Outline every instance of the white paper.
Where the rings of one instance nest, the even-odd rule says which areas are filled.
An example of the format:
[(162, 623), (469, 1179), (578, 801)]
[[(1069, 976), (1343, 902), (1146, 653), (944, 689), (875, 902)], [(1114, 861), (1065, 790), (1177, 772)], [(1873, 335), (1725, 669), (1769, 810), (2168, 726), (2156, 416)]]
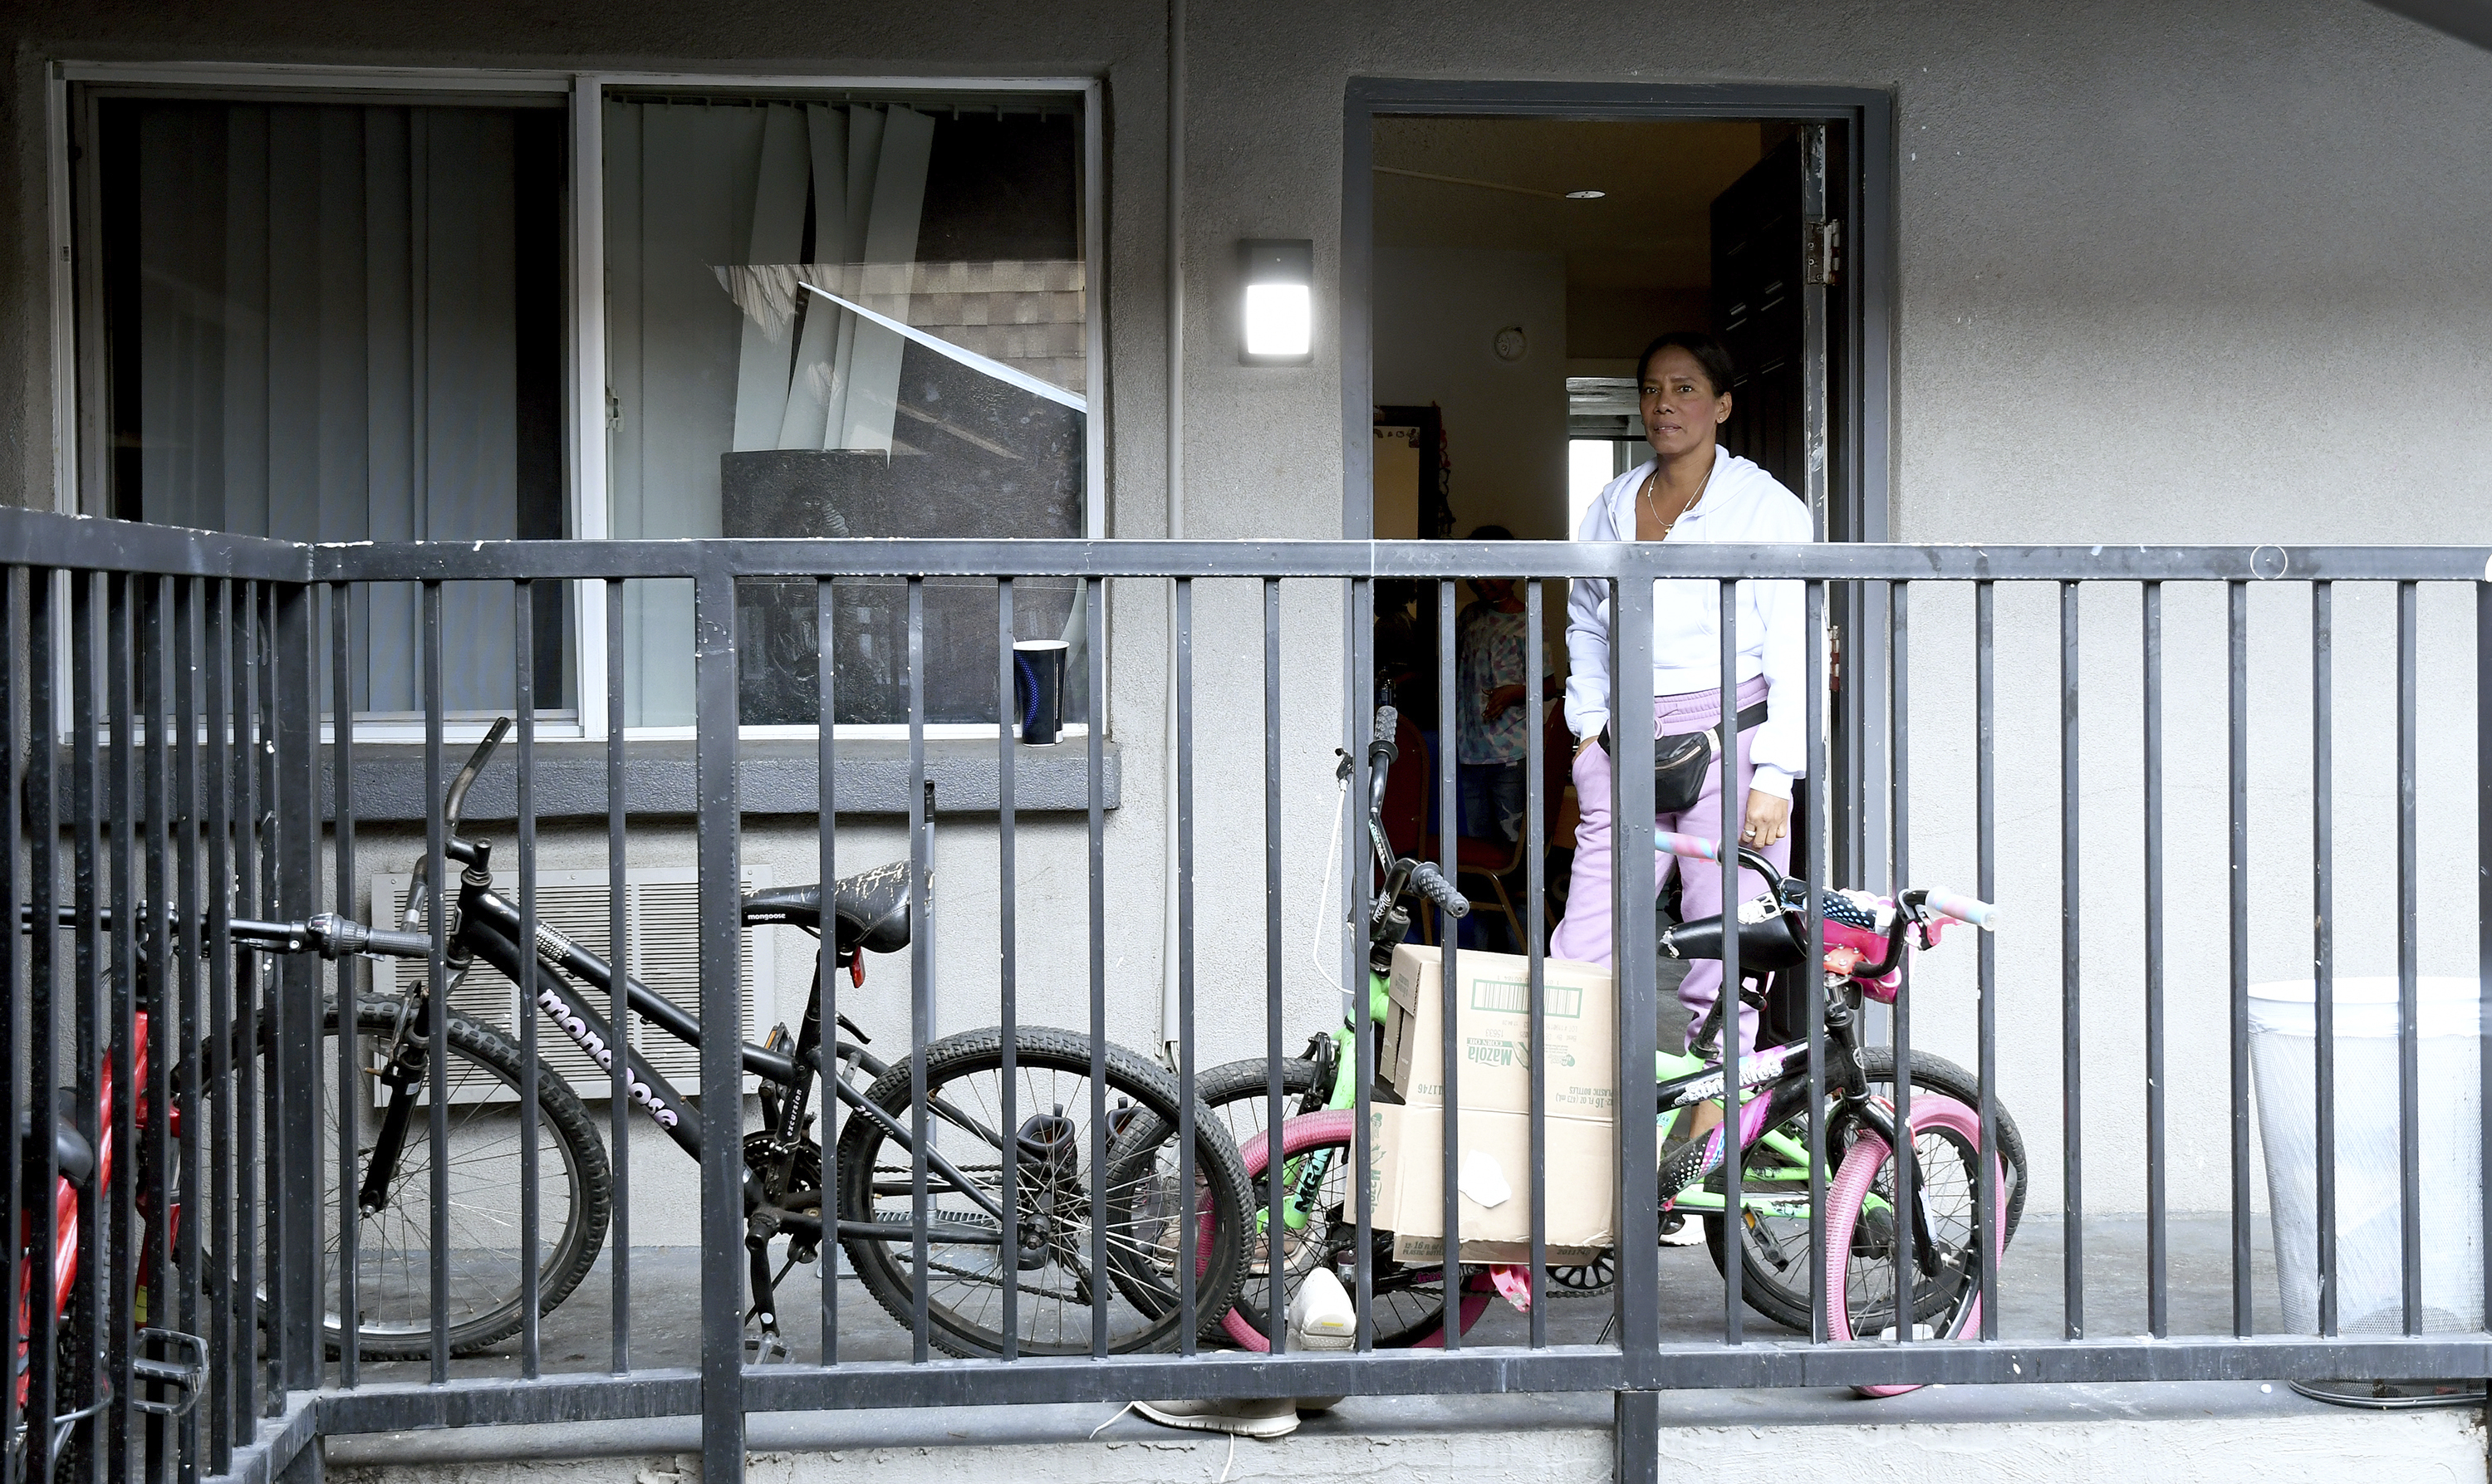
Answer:
[(1458, 1172), (1458, 1188), (1463, 1195), (1484, 1208), (1494, 1208), (1512, 1197), (1512, 1189), (1496, 1158), (1483, 1151), (1475, 1149), (1464, 1152)]

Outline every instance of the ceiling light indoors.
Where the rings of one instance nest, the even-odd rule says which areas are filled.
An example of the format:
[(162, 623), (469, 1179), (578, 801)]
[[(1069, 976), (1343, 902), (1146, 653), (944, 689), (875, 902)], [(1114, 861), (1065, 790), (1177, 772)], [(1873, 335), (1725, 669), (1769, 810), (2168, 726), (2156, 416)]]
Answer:
[(1595, 200), (1605, 198), (1606, 193), (1599, 190), (1586, 189), (1567, 192), (1565, 197), (1571, 200)]
[(1304, 365), (1312, 359), (1312, 242), (1308, 240), (1246, 240), (1239, 243), (1243, 283), (1241, 359), (1247, 365)]

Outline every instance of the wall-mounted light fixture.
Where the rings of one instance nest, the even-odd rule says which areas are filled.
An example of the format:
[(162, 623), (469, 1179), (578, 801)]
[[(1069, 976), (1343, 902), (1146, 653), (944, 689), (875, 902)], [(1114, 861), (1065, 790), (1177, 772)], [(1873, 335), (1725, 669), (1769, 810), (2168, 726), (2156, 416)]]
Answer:
[(1254, 240), (1239, 243), (1243, 284), (1241, 360), (1246, 365), (1302, 365), (1312, 361), (1312, 242), (1307, 240)]

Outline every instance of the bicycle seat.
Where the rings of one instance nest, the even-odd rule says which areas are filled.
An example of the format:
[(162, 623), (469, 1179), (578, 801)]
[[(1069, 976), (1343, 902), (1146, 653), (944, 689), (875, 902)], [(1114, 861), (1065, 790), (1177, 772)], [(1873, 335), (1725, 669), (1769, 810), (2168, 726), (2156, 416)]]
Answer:
[[(1803, 944), (1795, 941), (1794, 915), (1785, 913), (1739, 923), (1739, 953), (1742, 975), (1778, 971), (1797, 965), (1803, 955)], [(1673, 925), (1661, 932), (1659, 945), (1662, 954), (1681, 960), (1720, 960), (1723, 956), (1724, 917), (1716, 915)]]
[[(896, 862), (837, 880), (832, 887), (832, 914), (837, 922), (835, 944), (842, 951), (860, 948), (882, 955), (899, 951), (910, 943), (909, 869), (905, 862)], [(744, 925), (787, 924), (821, 932), (823, 915), (822, 889), (818, 883), (755, 892), (743, 898), (742, 918)]]
[[(82, 1186), (93, 1173), (95, 1158), (91, 1145), (62, 1108), (75, 1097), (70, 1089), (63, 1088), (56, 1091), (56, 1111), (52, 1119), (52, 1134), (54, 1152), (60, 1174), (74, 1185)], [(31, 1109), (21, 1114), (20, 1125), (21, 1143), (29, 1159), (35, 1158), (34, 1113)]]

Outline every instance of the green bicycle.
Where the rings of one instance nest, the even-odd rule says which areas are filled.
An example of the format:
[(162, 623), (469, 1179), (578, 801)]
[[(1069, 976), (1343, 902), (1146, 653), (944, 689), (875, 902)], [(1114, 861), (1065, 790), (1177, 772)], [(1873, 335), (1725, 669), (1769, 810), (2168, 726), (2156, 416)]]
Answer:
[[(1289, 1295), (1317, 1265), (1330, 1265), (1349, 1287), (1356, 1261), (1349, 1176), (1358, 1026), (1346, 1017), (1278, 1066), (1285, 1120), (1284, 1207), (1276, 1241), (1268, 1203), (1258, 1204), (1243, 1291), (1220, 1326), (1240, 1347), (1260, 1350), (1268, 1343), (1267, 1278), (1277, 1261)], [(1744, 1120), (1754, 1132), (1742, 1143), (1742, 1301), (1775, 1322), (1805, 1334), (1815, 1303), (1809, 1252), (1809, 1100), (1805, 1042), (1761, 1049), (1741, 1062)], [(1370, 911), (1367, 1017), (1371, 1036), (1384, 1024), (1391, 952), (1409, 934), (1413, 910), (1423, 899), (1456, 919), (1469, 907), (1433, 864), (1393, 855), (1380, 823), (1385, 776), (1397, 760), (1392, 708), (1381, 708), (1370, 751), (1368, 834), (1382, 881)], [(1198, 1106), (1233, 1137), (1258, 1202), (1266, 1202), (1271, 1063), (1251, 1057), (1206, 1069), (1197, 1080)], [(1371, 1270), (1379, 1349), (1441, 1344), (1445, 1310), (1441, 1267), (1394, 1263), (1389, 1234), (1375, 1239)], [(1666, 1236), (1701, 1216), (1712, 1261), (1727, 1271), (1728, 1202), (1719, 1173), (1720, 1138), (1668, 1143), (1655, 1184)], [(1835, 962), (1824, 972), (1829, 1038), (1825, 1094), (1830, 1105), (1845, 1095), (1843, 1065), (1857, 1066), (1857, 1094), (1891, 1102), (1895, 1080), (1892, 1049), (1860, 1045), (1855, 1034), (1862, 986)], [(1655, 1054), (1656, 1090), (1665, 1130), (1699, 1103), (1720, 1100), (1720, 1064), (1712, 1052), (1727, 995), (1687, 1052)], [(1910, 1070), (1914, 1093), (1978, 1105), (1978, 1079), (1949, 1059), (1915, 1050)], [(2002, 1109), (1996, 1123), (2009, 1236), (2019, 1220), (2026, 1187), (2026, 1152), (2014, 1120)], [(1581, 1265), (1552, 1265), (1544, 1292), (1560, 1299), (1606, 1294), (1615, 1282), (1615, 1264), (1605, 1253)], [(1785, 925), (1772, 921), (1770, 939), (1742, 928), (1743, 965), (1797, 974)], [(1720, 918), (1672, 928), (1678, 955), (1697, 959), (1717, 954)], [(1481, 1274), (1466, 1282), (1460, 1324), (1467, 1331), (1494, 1294)], [(1763, 1008), (1780, 997), (1770, 977), (1743, 984), (1740, 999)], [(1136, 1143), (1170, 1140), (1172, 1130), (1143, 1126), (1128, 1135)], [(1907, 914), (1882, 925), (1899, 952)], [(1825, 1155), (1829, 1182), (1845, 1150), (1830, 1143)], [(1765, 866), (1777, 897), (1795, 887)], [(1854, 899), (1830, 893), (1828, 902), (1844, 911)], [(1924, 1307), (1945, 1295), (1929, 1290)]]

